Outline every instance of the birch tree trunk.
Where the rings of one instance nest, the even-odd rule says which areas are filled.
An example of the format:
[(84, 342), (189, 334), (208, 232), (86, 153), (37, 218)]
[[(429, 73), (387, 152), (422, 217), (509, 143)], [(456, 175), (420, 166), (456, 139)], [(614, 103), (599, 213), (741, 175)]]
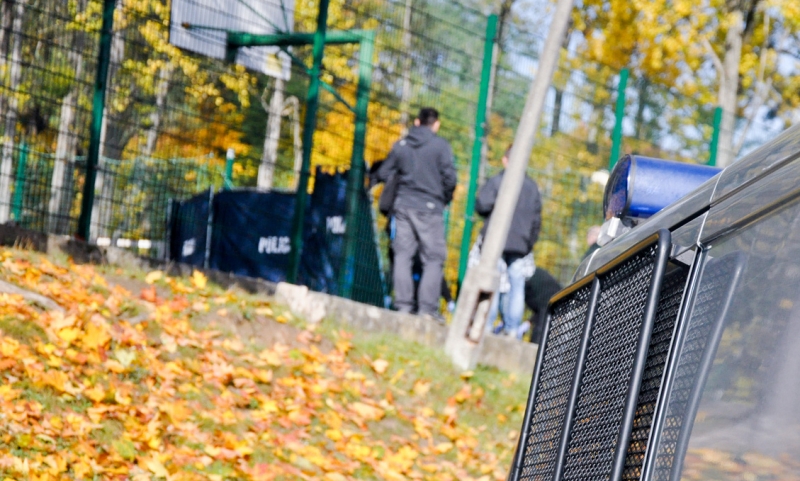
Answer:
[[(73, 131), (77, 110), (78, 97), (80, 93), (80, 83), (76, 83), (69, 92), (61, 101), (61, 113), (58, 124), (58, 136), (56, 140), (56, 154), (53, 169), (53, 174), (50, 184), (50, 201), (48, 205), (48, 210), (50, 217), (48, 224), (48, 230), (53, 233), (64, 233), (64, 225), (69, 221), (64, 216), (69, 217), (69, 209), (65, 214), (64, 207), (72, 198), (71, 183), (75, 160), (75, 152), (78, 141), (77, 135)], [(83, 55), (73, 50), (69, 55), (71, 64), (75, 67), (75, 77), (80, 78), (83, 74)]]
[(144, 153), (146, 157), (151, 157), (156, 147), (161, 120), (161, 116), (165, 104), (171, 78), (174, 69), (174, 65), (170, 61), (160, 69), (158, 81), (156, 88), (156, 99), (155, 108), (150, 115), (150, 127), (148, 131), (145, 149)]
[(21, 72), (21, 60), (23, 16), (26, 4), (26, 0), (20, 0), (16, 5), (14, 18), (12, 24), (11, 40), (12, 44), (11, 64), (9, 78), (9, 88), (10, 92), (5, 120), (2, 154), (2, 159), (0, 163), (0, 224), (8, 223), (10, 212), (11, 190), (10, 190), (13, 161), (14, 142), (18, 113), (18, 100), (16, 91), (20, 82)]
[(273, 187), (274, 175), (274, 170), (277, 162), (278, 148), (281, 126), (281, 118), (284, 105), (284, 80), (280, 78), (276, 78), (274, 91), (268, 107), (268, 119), (267, 128), (261, 162), (258, 173), (257, 182), (257, 189), (268, 190)]
[[(62, 100), (53, 172), (51, 179), (50, 199), (48, 205), (48, 215), (47, 230), (51, 233), (66, 233), (66, 227), (69, 223), (69, 211), (68, 204), (72, 201), (71, 189), (74, 164), (74, 157), (78, 140), (73, 128), (77, 112), (77, 104), (82, 84), (84, 61), (82, 52), (83, 48), (84, 35), (80, 32), (75, 32), (72, 39), (76, 48), (69, 49), (68, 60), (75, 74), (72, 88)], [(78, 6), (81, 11), (85, 8), (85, 1)], [(66, 213), (64, 208), (67, 204)]]
[(285, 100), (284, 104), (285, 108), (282, 114), (287, 115), (291, 114), (292, 118), (293, 142), (294, 163), (293, 168), (295, 182), (293, 186), (296, 190), (296, 184), (299, 178), (300, 172), (302, 165), (302, 157), (303, 153), (302, 148), (302, 142), (300, 130), (300, 105), (297, 97), (291, 96)]
[(733, 133), (735, 125), (735, 117), (739, 79), (739, 66), (741, 58), (744, 28), (744, 19), (741, 11), (734, 11), (730, 13), (731, 18), (730, 27), (727, 33), (725, 43), (725, 52), (719, 77), (718, 104), (723, 112), (717, 149), (717, 166), (724, 168), (734, 162), (733, 147)]
[(94, 199), (94, 205), (92, 211), (89, 242), (96, 242), (97, 238), (107, 236), (108, 228), (110, 223), (113, 203), (114, 173), (114, 164), (104, 157), (99, 157), (95, 182), (95, 191), (99, 191), (101, 195), (96, 195)]

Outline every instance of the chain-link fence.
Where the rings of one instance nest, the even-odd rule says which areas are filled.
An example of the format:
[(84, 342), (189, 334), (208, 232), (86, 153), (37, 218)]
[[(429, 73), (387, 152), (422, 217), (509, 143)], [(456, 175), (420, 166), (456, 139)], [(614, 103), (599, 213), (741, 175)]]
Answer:
[[(104, 111), (97, 116), (98, 56), (102, 43), (103, 0), (4, 0), (0, 2), (0, 125), (3, 134), (0, 161), (0, 224), (11, 221), (39, 231), (75, 235), (83, 206), (93, 128), (99, 142), (89, 241), (132, 247), (152, 256), (165, 256), (171, 229), (167, 225), (169, 199), (182, 202), (199, 193), (233, 187), (291, 194), (296, 188), (303, 161), (303, 134), (312, 51), (310, 46), (295, 46), (261, 57), (243, 49), (286, 75), (268, 76), (263, 71), (175, 47), (169, 40), (179, 32), (224, 52), (225, 33), (202, 28), (225, 16), (257, 22), (269, 11), (280, 11), (278, 30), (314, 31), (318, 3), (269, 0), (235, 0), (230, 8), (206, 8), (214, 2), (182, 0), (197, 12), (193, 26), (170, 23), (170, 3), (159, 0), (116, 0), (110, 39)], [(702, 105), (664, 86), (632, 74), (622, 90), (620, 71), (585, 59), (575, 48), (563, 49), (528, 172), (538, 184), (544, 200), (542, 233), (535, 249), (537, 264), (566, 283), (586, 249), (585, 235), (589, 226), (600, 223), (603, 183), (613, 152), (634, 153), (701, 163), (708, 162), (718, 124), (713, 106)], [(328, 31), (373, 30), (376, 34), (363, 160), (368, 166), (383, 159), (423, 105), (441, 110), (441, 135), (452, 144), (459, 184), (446, 216), (448, 257), (444, 276), (454, 294), (464, 249), (480, 228), (480, 218), (470, 232), (465, 232), (467, 197), (473, 150), (480, 87), (488, 16), (477, 3), (442, 0), (332, 0), (329, 11)], [(502, 154), (512, 141), (537, 62), (536, 52), (545, 32), (527, 31), (525, 23), (500, 15), (501, 43), (493, 67), (486, 126), (487, 134), (478, 184), (499, 171)], [(310, 192), (314, 192), (314, 173), (344, 173), (354, 160), (360, 44), (327, 45), (321, 78), (323, 84), (310, 157)], [(356, 290), (387, 293), (388, 273), (386, 219), (373, 208), (362, 208), (354, 252), (355, 276), (348, 281), (337, 259), (328, 277), (352, 282)], [(775, 133), (756, 122), (738, 120), (732, 155), (737, 155)], [(343, 226), (320, 217), (321, 226), (305, 221), (304, 230), (342, 236)], [(259, 220), (278, 224), (287, 218), (268, 208)], [(382, 278), (368, 272), (376, 248)], [(340, 281), (317, 288), (341, 295)], [(260, 254), (273, 249), (269, 239), (257, 247)], [(616, 115), (620, 92), (625, 92), (621, 118)], [(365, 205), (376, 205), (378, 187)], [(347, 199), (336, 197), (335, 204), (344, 206)]]

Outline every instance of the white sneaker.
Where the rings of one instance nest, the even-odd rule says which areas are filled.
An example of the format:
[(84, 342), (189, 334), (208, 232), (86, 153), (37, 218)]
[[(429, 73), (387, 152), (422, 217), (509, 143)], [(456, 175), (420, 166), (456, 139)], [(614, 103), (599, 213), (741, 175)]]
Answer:
[(530, 329), (531, 325), (529, 321), (524, 321), (518, 328), (516, 334), (516, 338), (518, 339), (522, 339), (525, 333), (527, 333)]

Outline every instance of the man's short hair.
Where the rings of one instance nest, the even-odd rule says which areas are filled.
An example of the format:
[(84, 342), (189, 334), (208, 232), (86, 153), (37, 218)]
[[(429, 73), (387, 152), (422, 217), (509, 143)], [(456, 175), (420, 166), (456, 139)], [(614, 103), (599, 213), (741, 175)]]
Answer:
[(511, 151), (513, 146), (513, 143), (507, 147), (507, 148), (504, 153), (504, 157), (510, 158)]
[(429, 107), (425, 107), (419, 111), (418, 118), (420, 125), (425, 126), (432, 126), (439, 118), (439, 112), (434, 108)]

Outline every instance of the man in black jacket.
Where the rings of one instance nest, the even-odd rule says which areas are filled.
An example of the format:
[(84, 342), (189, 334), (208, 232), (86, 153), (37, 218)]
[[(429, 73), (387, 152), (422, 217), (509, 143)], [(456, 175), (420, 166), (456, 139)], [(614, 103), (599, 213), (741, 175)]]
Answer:
[(419, 252), (422, 263), (422, 274), (418, 288), (418, 314), (440, 318), (438, 302), (446, 252), (443, 217), (444, 207), (451, 201), (457, 179), (450, 144), (436, 135), (440, 125), (438, 111), (432, 108), (422, 108), (407, 136), (395, 143), (389, 155), (380, 168), (376, 177), (379, 182), (385, 182), (397, 175), (397, 189), (392, 205), (392, 214), (395, 220), (395, 235), (392, 245), (394, 253), (393, 280), (396, 307), (402, 312), (411, 312), (414, 307), (414, 284), (412, 269), (414, 256)]
[[(525, 281), (534, 274), (535, 266), (532, 249), (538, 237), (541, 223), (541, 199), (536, 183), (526, 175), (519, 196), (502, 256), (498, 263), (498, 268), (501, 272), (501, 283), (489, 309), (487, 325), (491, 330), (499, 309), (503, 322), (502, 329), (508, 335), (520, 337), (519, 329), (525, 309)], [(475, 205), (475, 211), (486, 218), (479, 240), (480, 243), (491, 226), (491, 216), (505, 171), (489, 179), (479, 190)], [(511, 146), (502, 158), (504, 168), (507, 167)]]

